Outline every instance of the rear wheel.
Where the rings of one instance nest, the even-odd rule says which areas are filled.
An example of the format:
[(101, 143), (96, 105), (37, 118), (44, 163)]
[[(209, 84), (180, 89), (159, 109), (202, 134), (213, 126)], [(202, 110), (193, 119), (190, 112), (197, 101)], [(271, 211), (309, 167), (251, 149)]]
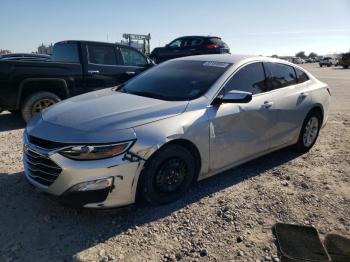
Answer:
[(347, 65), (343, 65), (344, 70), (345, 69), (349, 68), (349, 66)]
[(140, 192), (146, 201), (154, 205), (165, 204), (179, 199), (189, 188), (196, 174), (196, 162), (194, 157), (187, 149), (182, 146), (173, 144), (165, 147), (161, 149), (147, 162), (140, 179)]
[(295, 144), (295, 149), (300, 152), (306, 152), (310, 150), (315, 143), (318, 137), (319, 131), (321, 127), (322, 123), (321, 124), (322, 118), (322, 117), (319, 112), (315, 111), (311, 111), (307, 116), (304, 121), (303, 125), (301, 129), (298, 141), (296, 145)]
[(34, 94), (27, 98), (23, 104), (21, 111), (23, 119), (27, 122), (36, 114), (56, 103), (60, 101), (61, 101), (60, 97), (52, 93), (48, 92), (40, 92)]

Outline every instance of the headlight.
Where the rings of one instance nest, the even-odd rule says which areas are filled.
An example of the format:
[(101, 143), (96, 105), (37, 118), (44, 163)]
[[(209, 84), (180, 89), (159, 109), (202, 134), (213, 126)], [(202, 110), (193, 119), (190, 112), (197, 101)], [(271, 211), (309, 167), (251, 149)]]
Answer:
[(124, 142), (115, 144), (103, 145), (84, 145), (74, 146), (65, 149), (59, 152), (62, 155), (68, 158), (78, 160), (95, 160), (109, 158), (123, 153), (129, 149), (134, 142), (135, 141)]

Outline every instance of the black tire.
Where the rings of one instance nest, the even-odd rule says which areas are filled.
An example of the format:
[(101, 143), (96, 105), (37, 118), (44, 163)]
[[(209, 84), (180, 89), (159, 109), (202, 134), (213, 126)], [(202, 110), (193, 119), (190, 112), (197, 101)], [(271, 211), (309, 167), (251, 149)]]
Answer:
[(350, 67), (347, 65), (343, 65), (344, 70), (345, 69), (348, 69)]
[[(177, 200), (183, 196), (188, 190), (195, 178), (197, 170), (195, 158), (185, 147), (179, 145), (173, 144), (160, 149), (157, 153), (148, 160), (140, 178), (139, 191), (144, 199), (152, 205), (159, 205), (169, 203)], [(171, 172), (175, 169), (172, 169), (177, 160), (180, 164), (176, 166), (180, 170), (177, 172)], [(168, 184), (171, 180), (175, 180), (175, 184)], [(184, 174), (182, 176), (177, 174)], [(177, 181), (176, 178), (180, 178)], [(168, 190), (170, 188), (173, 190)]]
[[(313, 110), (309, 112), (304, 121), (299, 135), (298, 142), (294, 145), (294, 149), (299, 152), (303, 152), (302, 153), (309, 151), (313, 146), (317, 140), (321, 126), (322, 126), (322, 115), (317, 111), (315, 110)], [(314, 138), (313, 137), (312, 143), (309, 144), (304, 141), (304, 134), (305, 136), (307, 126), (311, 118), (316, 118), (318, 122), (317, 129), (317, 131)]]
[[(27, 122), (32, 118), (34, 114), (39, 112), (43, 109), (52, 105), (62, 100), (57, 95), (50, 92), (39, 92), (30, 96), (26, 99), (22, 105), (21, 110), (22, 116), (25, 122)], [(42, 109), (40, 109), (36, 106), (41, 103), (42, 103)]]

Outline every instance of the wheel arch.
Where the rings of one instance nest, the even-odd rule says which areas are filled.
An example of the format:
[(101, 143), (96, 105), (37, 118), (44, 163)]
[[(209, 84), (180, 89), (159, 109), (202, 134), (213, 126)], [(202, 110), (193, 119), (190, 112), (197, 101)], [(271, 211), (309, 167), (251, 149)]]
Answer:
[(320, 104), (315, 104), (309, 111), (307, 115), (308, 115), (313, 112), (318, 113), (321, 117), (321, 126), (323, 125), (324, 115), (324, 110), (322, 105)]
[(69, 98), (69, 91), (67, 83), (64, 79), (58, 78), (29, 78), (24, 80), (20, 84), (17, 99), (16, 108), (20, 108), (23, 103), (27, 97), (35, 93), (40, 92), (49, 92), (53, 93), (58, 96), (62, 99)]
[(196, 163), (196, 175), (194, 179), (195, 182), (198, 179), (199, 173), (201, 169), (202, 162), (201, 155), (197, 147), (194, 143), (189, 140), (183, 138), (179, 138), (170, 141), (162, 145), (156, 152), (160, 149), (170, 145), (179, 145), (185, 148), (194, 156)]
[(199, 151), (197, 147), (194, 143), (187, 139), (181, 138), (177, 138), (175, 139), (174, 139), (164, 143), (147, 158), (142, 170), (139, 175), (137, 180), (135, 196), (135, 200), (138, 201), (140, 200), (140, 191), (142, 180), (141, 178), (143, 174), (143, 170), (148, 167), (147, 166), (147, 162), (151, 159), (156, 156), (157, 152), (166, 147), (172, 145), (179, 145), (185, 148), (190, 151), (190, 153), (194, 155), (196, 163), (196, 173), (194, 178), (192, 182), (194, 182), (198, 179), (201, 168), (202, 162), (201, 156)]

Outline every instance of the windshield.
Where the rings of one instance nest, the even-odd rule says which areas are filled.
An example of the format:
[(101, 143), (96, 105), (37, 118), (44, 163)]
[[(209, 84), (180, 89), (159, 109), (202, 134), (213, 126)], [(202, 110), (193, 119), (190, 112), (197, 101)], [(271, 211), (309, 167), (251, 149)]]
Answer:
[(163, 100), (176, 101), (192, 100), (202, 96), (223, 73), (228, 69), (231, 64), (227, 63), (208, 61), (171, 61), (161, 64), (150, 69), (139, 76), (129, 81), (118, 90), (119, 91)]

